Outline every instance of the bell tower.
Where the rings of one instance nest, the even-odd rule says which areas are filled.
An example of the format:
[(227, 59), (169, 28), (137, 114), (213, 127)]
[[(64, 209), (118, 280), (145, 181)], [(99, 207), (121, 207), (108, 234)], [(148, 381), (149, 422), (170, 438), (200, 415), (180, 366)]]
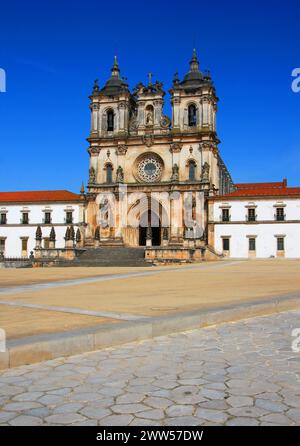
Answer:
[(127, 83), (125, 79), (121, 78), (117, 57), (115, 56), (113, 66), (111, 70), (111, 76), (106, 82), (104, 87), (100, 91), (98, 84), (98, 80), (95, 80), (92, 95), (90, 96), (91, 122), (91, 137), (113, 137), (119, 135), (126, 135), (128, 132), (129, 117), (131, 104), (131, 98)]
[(217, 104), (218, 100), (210, 73), (206, 70), (203, 74), (200, 70), (198, 56), (194, 48), (189, 65), (191, 66), (181, 82), (177, 73), (175, 74), (172, 87), (170, 91), (171, 96), (172, 114), (172, 126), (173, 134), (181, 137), (188, 138), (194, 135), (200, 143), (198, 145), (201, 156), (201, 177), (207, 177), (207, 170), (209, 173), (209, 180), (215, 189), (219, 189), (219, 154), (217, 146), (219, 142), (216, 131), (216, 122)]

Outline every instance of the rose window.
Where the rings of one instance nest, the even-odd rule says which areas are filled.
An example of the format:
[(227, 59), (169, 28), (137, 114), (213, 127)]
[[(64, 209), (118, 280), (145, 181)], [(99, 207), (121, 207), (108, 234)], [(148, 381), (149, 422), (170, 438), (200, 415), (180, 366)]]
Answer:
[(138, 163), (137, 168), (137, 173), (140, 179), (145, 182), (154, 182), (159, 180), (162, 174), (163, 167), (161, 162), (160, 161), (157, 156), (148, 155), (148, 156), (144, 158)]

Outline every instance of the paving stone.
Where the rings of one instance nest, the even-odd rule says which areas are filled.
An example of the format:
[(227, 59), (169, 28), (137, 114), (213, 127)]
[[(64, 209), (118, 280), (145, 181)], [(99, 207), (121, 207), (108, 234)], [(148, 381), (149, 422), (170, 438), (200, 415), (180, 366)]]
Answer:
[(256, 398), (263, 399), (265, 399), (273, 401), (281, 401), (282, 399), (282, 397), (276, 393), (268, 392), (264, 392), (266, 393), (262, 393), (256, 396)]
[(164, 413), (162, 409), (151, 409), (146, 411), (140, 412), (136, 412), (135, 416), (138, 417), (146, 419), (156, 420), (160, 420), (164, 418)]
[(232, 396), (227, 399), (225, 401), (233, 407), (238, 407), (249, 406), (253, 405), (253, 399), (250, 397), (246, 397)]
[(296, 425), (300, 425), (300, 409), (291, 409), (286, 412), (286, 416), (288, 417), (296, 423), (298, 424)]
[(4, 410), (13, 411), (24, 411), (35, 408), (42, 407), (40, 403), (34, 402), (11, 402), (13, 403), (6, 404), (3, 408)]
[(162, 397), (146, 397), (148, 398), (144, 399), (143, 404), (144, 404), (153, 408), (159, 408), (164, 409), (168, 407), (174, 403), (170, 400)]
[(45, 418), (46, 423), (58, 425), (67, 425), (79, 422), (86, 421), (86, 417), (84, 417), (81, 415), (77, 413), (65, 413), (63, 414), (59, 414), (51, 415)]
[(56, 406), (53, 410), (53, 414), (66, 413), (72, 413), (77, 412), (81, 409), (83, 408), (83, 404), (79, 403), (67, 403), (60, 406)]
[(178, 404), (196, 404), (206, 400), (206, 398), (198, 392), (198, 387), (194, 386), (181, 386), (169, 392), (171, 393), (170, 394), (169, 398), (173, 401)]
[(255, 404), (255, 406), (260, 408), (264, 409), (269, 412), (277, 412), (281, 413), (288, 409), (288, 408), (286, 405), (279, 402), (263, 399), (256, 399)]
[(209, 401), (202, 402), (197, 405), (199, 407), (208, 409), (227, 410), (229, 407), (225, 400), (207, 400)]
[(8, 412), (1, 410), (0, 413), (0, 423), (2, 424), (16, 417), (17, 415), (17, 413), (15, 412)]
[(158, 420), (148, 419), (139, 418), (135, 418), (130, 424), (130, 426), (146, 426), (150, 427), (157, 426), (162, 426), (163, 424), (162, 422)]
[(12, 426), (34, 426), (41, 425), (43, 422), (44, 421), (40, 418), (27, 415), (21, 415), (9, 421), (9, 424)]
[(41, 392), (27, 392), (20, 394), (16, 395), (13, 399), (13, 401), (35, 401), (39, 399), (44, 394)]
[(123, 414), (121, 415), (111, 415), (101, 419), (99, 422), (99, 425), (102, 426), (127, 426), (130, 424), (134, 417), (131, 415), (127, 414)]
[(228, 415), (224, 412), (217, 410), (210, 409), (198, 408), (196, 411), (195, 416), (202, 419), (224, 424), (228, 417)]
[(38, 401), (39, 402), (45, 405), (49, 405), (50, 406), (58, 404), (61, 402), (61, 396), (55, 395), (45, 395), (41, 397), (40, 397)]
[(201, 426), (204, 422), (204, 420), (202, 420), (196, 417), (190, 416), (186, 416), (184, 417), (165, 418), (164, 421), (164, 425), (169, 426)]
[(90, 406), (88, 406), (79, 411), (81, 414), (89, 418), (91, 418), (100, 419), (108, 416), (111, 415), (111, 411), (110, 410), (106, 408), (102, 408)]
[(99, 400), (101, 399), (101, 396), (99, 394), (95, 393), (87, 393), (75, 392), (77, 393), (72, 393), (69, 397), (70, 400), (74, 401), (89, 402)]
[(194, 406), (192, 405), (172, 405), (167, 408), (165, 412), (168, 417), (173, 417), (188, 416), (193, 415), (194, 410)]
[(144, 411), (150, 408), (148, 408), (148, 407), (143, 404), (136, 404), (132, 403), (134, 404), (123, 404), (113, 405), (111, 408), (112, 411), (118, 414), (132, 414)]
[(278, 424), (283, 426), (287, 426), (291, 424), (291, 420), (283, 414), (275, 413), (273, 414), (266, 415), (260, 418), (261, 422), (266, 422)]
[(26, 410), (26, 415), (30, 415), (35, 417), (44, 418), (50, 415), (51, 413), (50, 409), (47, 407), (39, 407), (41, 408), (36, 408), (28, 410)]
[(236, 417), (227, 421), (226, 424), (228, 426), (255, 426), (259, 425), (259, 423), (256, 419), (252, 418), (242, 417)]
[(137, 403), (140, 403), (145, 397), (145, 395), (144, 394), (126, 393), (126, 394), (119, 396), (116, 400), (116, 404)]
[(234, 416), (239, 417), (245, 417), (249, 418), (250, 417), (257, 418), (264, 415), (268, 413), (267, 411), (257, 407), (244, 406), (244, 407), (233, 408), (228, 410), (228, 413)]
[(199, 392), (205, 399), (217, 400), (224, 399), (225, 397), (225, 393), (217, 390), (204, 388)]

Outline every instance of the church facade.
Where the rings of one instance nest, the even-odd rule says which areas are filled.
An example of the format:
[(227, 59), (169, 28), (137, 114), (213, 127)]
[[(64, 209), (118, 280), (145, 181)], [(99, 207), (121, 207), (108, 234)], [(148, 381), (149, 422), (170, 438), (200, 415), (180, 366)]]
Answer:
[[(164, 115), (163, 109), (165, 92), (162, 83), (157, 81), (153, 83), (150, 74), (147, 86), (140, 82), (131, 93), (121, 74), (116, 58), (111, 71), (111, 76), (101, 89), (96, 80), (90, 100), (91, 116), (91, 132), (89, 138), (90, 169), (87, 196), (87, 225), (86, 243), (92, 245), (93, 234), (96, 230), (100, 232), (100, 241), (105, 244), (116, 243), (132, 246), (152, 246), (183, 246), (186, 236), (199, 238), (205, 241), (207, 237), (207, 198), (218, 193), (227, 193), (234, 189), (232, 180), (219, 154), (218, 145), (219, 141), (216, 130), (217, 96), (209, 72), (202, 73), (199, 68), (198, 58), (194, 49), (188, 72), (181, 81), (176, 73), (170, 93), (172, 113), (171, 119)], [(109, 221), (108, 225), (102, 224), (105, 213)], [(114, 209), (114, 215), (107, 216)]]
[(151, 74), (146, 84), (140, 83), (131, 91), (123, 78), (116, 57), (111, 70), (111, 75), (102, 87), (95, 81), (90, 99), (91, 129), (88, 139), (89, 167), (88, 184), (77, 194), (66, 191), (0, 192), (0, 254), (2, 258), (34, 256), (38, 258), (73, 258), (85, 250), (103, 247), (145, 247), (145, 258), (150, 261), (175, 261), (211, 260), (225, 257), (238, 258), (266, 258), (275, 257), (300, 258), (300, 188), (288, 187), (287, 181), (268, 183), (235, 184), (220, 155), (216, 123), (218, 99), (210, 73), (201, 71), (195, 49), (185, 76), (181, 79), (175, 74), (170, 92), (171, 118), (163, 112), (165, 92), (160, 81), (153, 82)]

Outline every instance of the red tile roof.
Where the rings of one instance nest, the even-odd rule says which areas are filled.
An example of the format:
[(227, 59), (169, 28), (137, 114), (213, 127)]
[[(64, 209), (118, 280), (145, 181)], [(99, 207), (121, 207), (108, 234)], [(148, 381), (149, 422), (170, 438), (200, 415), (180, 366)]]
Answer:
[(66, 190), (52, 190), (48, 191), (30, 191), (8, 192), (0, 192), (0, 203), (23, 202), (74, 202), (80, 200), (80, 195), (74, 193)]
[(284, 179), (282, 182), (260, 183), (239, 183), (235, 184), (236, 190), (228, 194), (222, 196), (218, 196), (214, 199), (227, 199), (231, 198), (254, 197), (268, 197), (274, 196), (278, 197), (283, 196), (283, 197), (290, 196), (300, 196), (300, 187), (287, 187), (287, 180)]

